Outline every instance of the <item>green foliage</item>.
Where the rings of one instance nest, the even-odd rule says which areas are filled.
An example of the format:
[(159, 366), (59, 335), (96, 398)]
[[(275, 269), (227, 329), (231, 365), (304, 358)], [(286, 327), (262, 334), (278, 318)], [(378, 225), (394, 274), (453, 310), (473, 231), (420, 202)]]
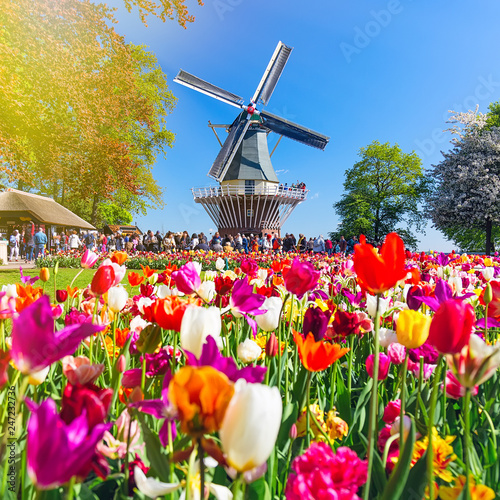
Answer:
[(407, 247), (416, 247), (417, 240), (410, 230), (412, 228), (423, 233), (424, 217), (419, 207), (430, 187), (424, 175), (420, 158), (414, 153), (404, 153), (398, 145), (382, 144), (375, 140), (365, 148), (361, 148), (359, 154), (361, 158), (352, 168), (346, 171), (344, 186), (345, 192), (340, 200), (333, 205), (342, 222), (338, 230), (330, 233), (331, 239), (339, 239), (342, 234), (346, 237), (363, 234), (370, 240), (380, 242), (387, 233), (397, 231), (403, 238)]
[(119, 225), (127, 225), (132, 223), (133, 218), (129, 211), (118, 205), (114, 203), (103, 203), (99, 205), (98, 213), (99, 217), (103, 223), (98, 225), (100, 226), (104, 224)]

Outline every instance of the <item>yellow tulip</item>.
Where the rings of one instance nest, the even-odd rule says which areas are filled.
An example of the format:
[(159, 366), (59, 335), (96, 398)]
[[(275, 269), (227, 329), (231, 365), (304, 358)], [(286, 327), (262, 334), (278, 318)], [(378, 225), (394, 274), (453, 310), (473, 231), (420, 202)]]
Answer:
[(40, 277), (41, 281), (46, 282), (48, 281), (50, 277), (50, 273), (48, 268), (44, 267), (40, 270)]
[(398, 319), (396, 331), (398, 342), (406, 347), (411, 349), (420, 347), (427, 339), (429, 334), (429, 330), (431, 322), (431, 318), (417, 311), (411, 310), (404, 310), (400, 312)]

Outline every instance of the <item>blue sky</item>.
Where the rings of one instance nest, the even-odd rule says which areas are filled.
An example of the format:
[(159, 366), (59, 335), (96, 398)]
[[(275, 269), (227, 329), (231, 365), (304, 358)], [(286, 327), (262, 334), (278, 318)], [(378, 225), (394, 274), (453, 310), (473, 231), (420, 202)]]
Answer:
[[(209, 233), (215, 226), (201, 206), (194, 203), (190, 188), (215, 185), (206, 175), (220, 148), (207, 123), (231, 123), (238, 113), (235, 108), (172, 82), (180, 68), (250, 100), (279, 39), (294, 48), (279, 82), (266, 109), (329, 136), (331, 141), (324, 152), (283, 138), (271, 160), (281, 182), (290, 184), (299, 179), (310, 189), (308, 200), (297, 207), (284, 226), (284, 231), (314, 236), (334, 229), (339, 221), (331, 205), (342, 196), (345, 171), (356, 162), (359, 149), (375, 140), (399, 144), (405, 152), (417, 151), (426, 169), (441, 160), (441, 151), (450, 149), (449, 134), (443, 134), (449, 110), (474, 109), (477, 103), (485, 113), (490, 102), (500, 100), (499, 29), (500, 3), (495, 0), (445, 2), (433, 0), (366, 0), (357, 2), (276, 0), (206, 0), (203, 8), (188, 0), (187, 5), (197, 19), (184, 30), (175, 23), (150, 18), (148, 28), (142, 26), (137, 13), (127, 14), (119, 0), (112, 0), (111, 5), (119, 6), (117, 31), (133, 43), (146, 45), (156, 56), (178, 101), (175, 110), (168, 118), (168, 126), (176, 135), (175, 145), (165, 159), (160, 159), (154, 169), (155, 178), (165, 189), (166, 207), (136, 219), (141, 229), (184, 230)], [(450, 251), (454, 246), (429, 226), (425, 236), (420, 236), (420, 249)]]

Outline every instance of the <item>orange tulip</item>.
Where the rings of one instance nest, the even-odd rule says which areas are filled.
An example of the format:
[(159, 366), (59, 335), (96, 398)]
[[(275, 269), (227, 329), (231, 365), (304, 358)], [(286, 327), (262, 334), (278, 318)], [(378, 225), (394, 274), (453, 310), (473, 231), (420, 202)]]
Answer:
[(134, 272), (130, 272), (128, 275), (128, 280), (130, 284), (132, 287), (139, 286), (144, 280), (145, 279), (144, 276), (140, 276), (139, 274)]
[(50, 276), (50, 272), (48, 268), (44, 267), (40, 269), (40, 280), (44, 282), (46, 282), (49, 280)]
[(148, 278), (153, 275), (156, 271), (154, 269), (150, 269), (149, 265), (148, 265), (144, 267), (141, 263), (141, 267), (146, 278)]
[(21, 312), (25, 308), (29, 306), (43, 295), (43, 291), (41, 287), (34, 287), (28, 283), (24, 287), (18, 283), (16, 283), (17, 298), (16, 299), (16, 311)]
[(74, 287), (72, 288), (68, 285), (66, 289), (70, 298), (74, 298), (77, 294), (79, 292), (79, 288), (78, 287)]
[(127, 252), (123, 251), (115, 251), (111, 256), (111, 261), (118, 264), (119, 265), (121, 265), (127, 260), (128, 256)]
[(186, 366), (180, 369), (173, 377), (169, 384), (168, 395), (170, 402), (177, 408), (182, 431), (195, 437), (199, 437), (206, 433), (212, 433), (220, 428), (227, 408), (234, 393), (233, 383), (224, 374), (209, 366), (198, 367)]
[(177, 296), (168, 296), (163, 299), (157, 299), (152, 306), (153, 320), (162, 328), (168, 330), (180, 331), (181, 324), (184, 313), (189, 304), (201, 305), (202, 301), (197, 298), (190, 298), (184, 299)]
[(395, 233), (391, 233), (386, 236), (385, 241), (379, 253), (372, 245), (367, 244), (365, 236), (361, 235), (359, 244), (354, 247), (354, 254), (353, 261), (358, 283), (363, 290), (372, 294), (378, 294), (390, 289), (399, 281), (406, 277), (404, 244), (400, 237)]
[(304, 367), (310, 371), (315, 372), (324, 370), (351, 350), (348, 348), (343, 348), (337, 344), (332, 344), (322, 341), (316, 342), (312, 333), (309, 333), (305, 339), (300, 333), (293, 331), (293, 336), (298, 349), (300, 359)]

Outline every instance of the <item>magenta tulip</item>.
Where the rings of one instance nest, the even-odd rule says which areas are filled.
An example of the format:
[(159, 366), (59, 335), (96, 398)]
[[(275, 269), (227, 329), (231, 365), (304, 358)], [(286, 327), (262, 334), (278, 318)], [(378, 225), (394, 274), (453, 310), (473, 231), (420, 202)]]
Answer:
[(31, 413), (27, 428), (27, 462), (28, 474), (35, 485), (40, 489), (46, 490), (56, 488), (68, 482), (73, 476), (86, 477), (90, 471), (92, 462), (96, 454), (96, 446), (101, 440), (105, 431), (112, 427), (112, 423), (97, 425), (89, 432), (86, 415), (82, 414), (67, 425), (58, 414), (55, 402), (51, 399), (47, 399), (39, 405), (29, 400), (25, 401)]
[(12, 337), (12, 346), (10, 354), (16, 366), (22, 373), (27, 374), (41, 370), (67, 355), (73, 354), (82, 340), (96, 332), (100, 331), (105, 327), (86, 322), (73, 324), (58, 331), (54, 330), (54, 320), (48, 296), (44, 295), (21, 312), (17, 319), (13, 320)]
[(297, 296), (298, 299), (301, 299), (305, 293), (314, 289), (317, 285), (320, 275), (320, 271), (315, 271), (313, 265), (308, 262), (300, 262), (298, 258), (295, 258), (290, 269), (286, 273), (284, 276), (285, 286), (288, 291)]
[(176, 285), (178, 290), (183, 293), (189, 295), (197, 291), (201, 284), (200, 276), (196, 267), (192, 262), (189, 262), (184, 265), (180, 267), (178, 271), (172, 273), (172, 278)]
[[(379, 353), (379, 374), (378, 376), (379, 380), (383, 380), (387, 377), (389, 370), (391, 362), (389, 357), (384, 353)], [(373, 378), (374, 355), (370, 354), (366, 360), (366, 367), (369, 377)]]

